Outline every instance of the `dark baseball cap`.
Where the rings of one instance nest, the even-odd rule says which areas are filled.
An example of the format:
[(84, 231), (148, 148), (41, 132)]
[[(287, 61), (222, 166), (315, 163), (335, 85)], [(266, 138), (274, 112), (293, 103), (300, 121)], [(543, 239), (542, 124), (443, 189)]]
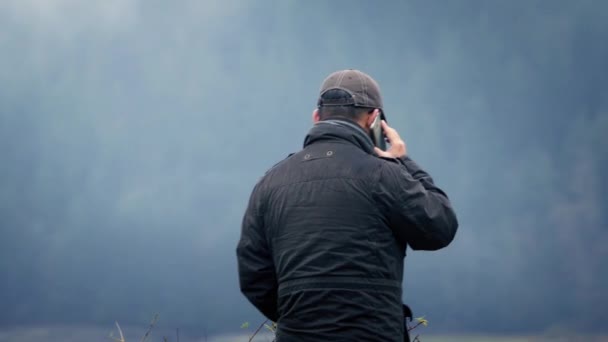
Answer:
[[(322, 83), (319, 96), (317, 103), (318, 106), (337, 106), (352, 105), (357, 107), (376, 108), (383, 110), (383, 104), (378, 83), (371, 77), (367, 74), (361, 71), (352, 69), (337, 71), (330, 74)], [(323, 96), (328, 90), (339, 89), (348, 93), (351, 97), (329, 98)]]

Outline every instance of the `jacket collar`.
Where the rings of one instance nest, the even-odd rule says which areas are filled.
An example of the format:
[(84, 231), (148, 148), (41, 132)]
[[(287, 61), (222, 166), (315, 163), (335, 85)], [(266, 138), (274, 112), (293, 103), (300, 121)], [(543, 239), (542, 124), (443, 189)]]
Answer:
[(375, 154), (374, 145), (371, 139), (359, 125), (346, 119), (334, 119), (319, 121), (313, 126), (305, 137), (303, 146), (305, 147), (318, 141), (329, 140), (341, 140), (346, 141), (360, 148), (370, 154)]

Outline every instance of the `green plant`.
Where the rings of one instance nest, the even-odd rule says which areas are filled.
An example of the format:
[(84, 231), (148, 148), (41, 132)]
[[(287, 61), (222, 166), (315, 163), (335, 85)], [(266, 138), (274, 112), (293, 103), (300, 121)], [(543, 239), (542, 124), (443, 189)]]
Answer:
[[(277, 329), (277, 323), (271, 321), (267, 319), (261, 323), (249, 338), (248, 342), (252, 342), (253, 340), (264, 327), (275, 336)], [(123, 332), (118, 322), (115, 322), (119, 337), (114, 337), (114, 331), (110, 332), (109, 338), (116, 342), (126, 342)], [(407, 331), (410, 332), (422, 325), (424, 326), (428, 326), (428, 320), (423, 317), (415, 318), (416, 324), (411, 327), (408, 323)], [(147, 331), (141, 339), (140, 342), (145, 342), (149, 336), (154, 326), (158, 320), (159, 315), (156, 313), (151, 321)], [(241, 329), (246, 329), (250, 326), (249, 322), (245, 322), (241, 324)], [(416, 335), (412, 341), (413, 342), (421, 342), (419, 335)], [(179, 329), (176, 329), (176, 342), (179, 342)], [(169, 342), (168, 338), (164, 336), (163, 338), (163, 342)], [(275, 338), (271, 341), (274, 342)], [(206, 335), (205, 340), (206, 342)]]
[[(121, 328), (118, 322), (115, 322), (116, 327), (118, 331), (119, 336), (118, 338), (114, 337), (114, 331), (110, 332), (109, 337), (111, 339), (115, 341), (116, 342), (126, 342)], [(158, 320), (159, 315), (160, 314), (156, 313), (153, 318), (146, 332), (142, 338), (141, 338), (140, 342), (145, 342), (149, 336), (150, 333), (154, 326)], [(176, 329), (176, 341), (179, 342), (179, 329)], [(169, 342), (168, 338), (164, 335), (163, 340), (165, 342)]]
[[(258, 327), (254, 332), (249, 338), (248, 342), (251, 342), (263, 327), (265, 327), (275, 335), (276, 331), (277, 326), (275, 322), (269, 322), (272, 324), (268, 324), (269, 320), (268, 319), (263, 322)], [(249, 322), (245, 322), (241, 325), (241, 329), (245, 329), (249, 327)], [(274, 338), (273, 341), (274, 342)]]
[[(417, 328), (419, 325), (428, 326), (428, 320), (425, 319), (423, 315), (422, 317), (415, 318), (415, 320), (418, 322), (413, 326), (409, 326), (408, 324), (408, 332), (410, 332)], [(413, 342), (419, 342), (421, 341), (418, 334), (417, 334), (412, 341)]]

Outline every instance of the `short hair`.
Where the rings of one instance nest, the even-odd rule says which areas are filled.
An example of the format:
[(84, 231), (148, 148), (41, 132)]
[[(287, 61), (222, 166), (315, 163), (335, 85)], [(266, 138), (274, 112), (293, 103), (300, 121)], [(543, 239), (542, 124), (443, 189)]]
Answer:
[(342, 118), (354, 120), (358, 120), (364, 115), (372, 112), (375, 108), (361, 107), (357, 107), (353, 105), (322, 105), (323, 101), (340, 102), (346, 102), (352, 97), (349, 93), (340, 89), (332, 89), (325, 92), (321, 97), (321, 105), (318, 107), (320, 120), (324, 120), (336, 118)]

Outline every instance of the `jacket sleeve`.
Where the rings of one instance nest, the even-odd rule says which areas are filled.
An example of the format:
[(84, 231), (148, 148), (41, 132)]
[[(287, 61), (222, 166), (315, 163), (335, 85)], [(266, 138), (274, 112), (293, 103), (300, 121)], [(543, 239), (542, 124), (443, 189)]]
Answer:
[(256, 185), (250, 197), (248, 205), (242, 221), (241, 231), (241, 235), (236, 249), (240, 287), (241, 291), (250, 302), (267, 318), (274, 322), (278, 320), (277, 307), (277, 292), (278, 288), (272, 256), (265, 238), (264, 216), (262, 211), (263, 205), (260, 199), (259, 185)]
[(381, 202), (388, 214), (389, 224), (396, 237), (401, 243), (409, 245), (413, 250), (437, 250), (448, 246), (454, 238), (458, 227), (457, 217), (445, 192), (435, 185), (431, 176), (423, 170), (409, 157), (398, 159), (398, 163), (390, 162), (383, 163), (382, 171), (379, 178)]

